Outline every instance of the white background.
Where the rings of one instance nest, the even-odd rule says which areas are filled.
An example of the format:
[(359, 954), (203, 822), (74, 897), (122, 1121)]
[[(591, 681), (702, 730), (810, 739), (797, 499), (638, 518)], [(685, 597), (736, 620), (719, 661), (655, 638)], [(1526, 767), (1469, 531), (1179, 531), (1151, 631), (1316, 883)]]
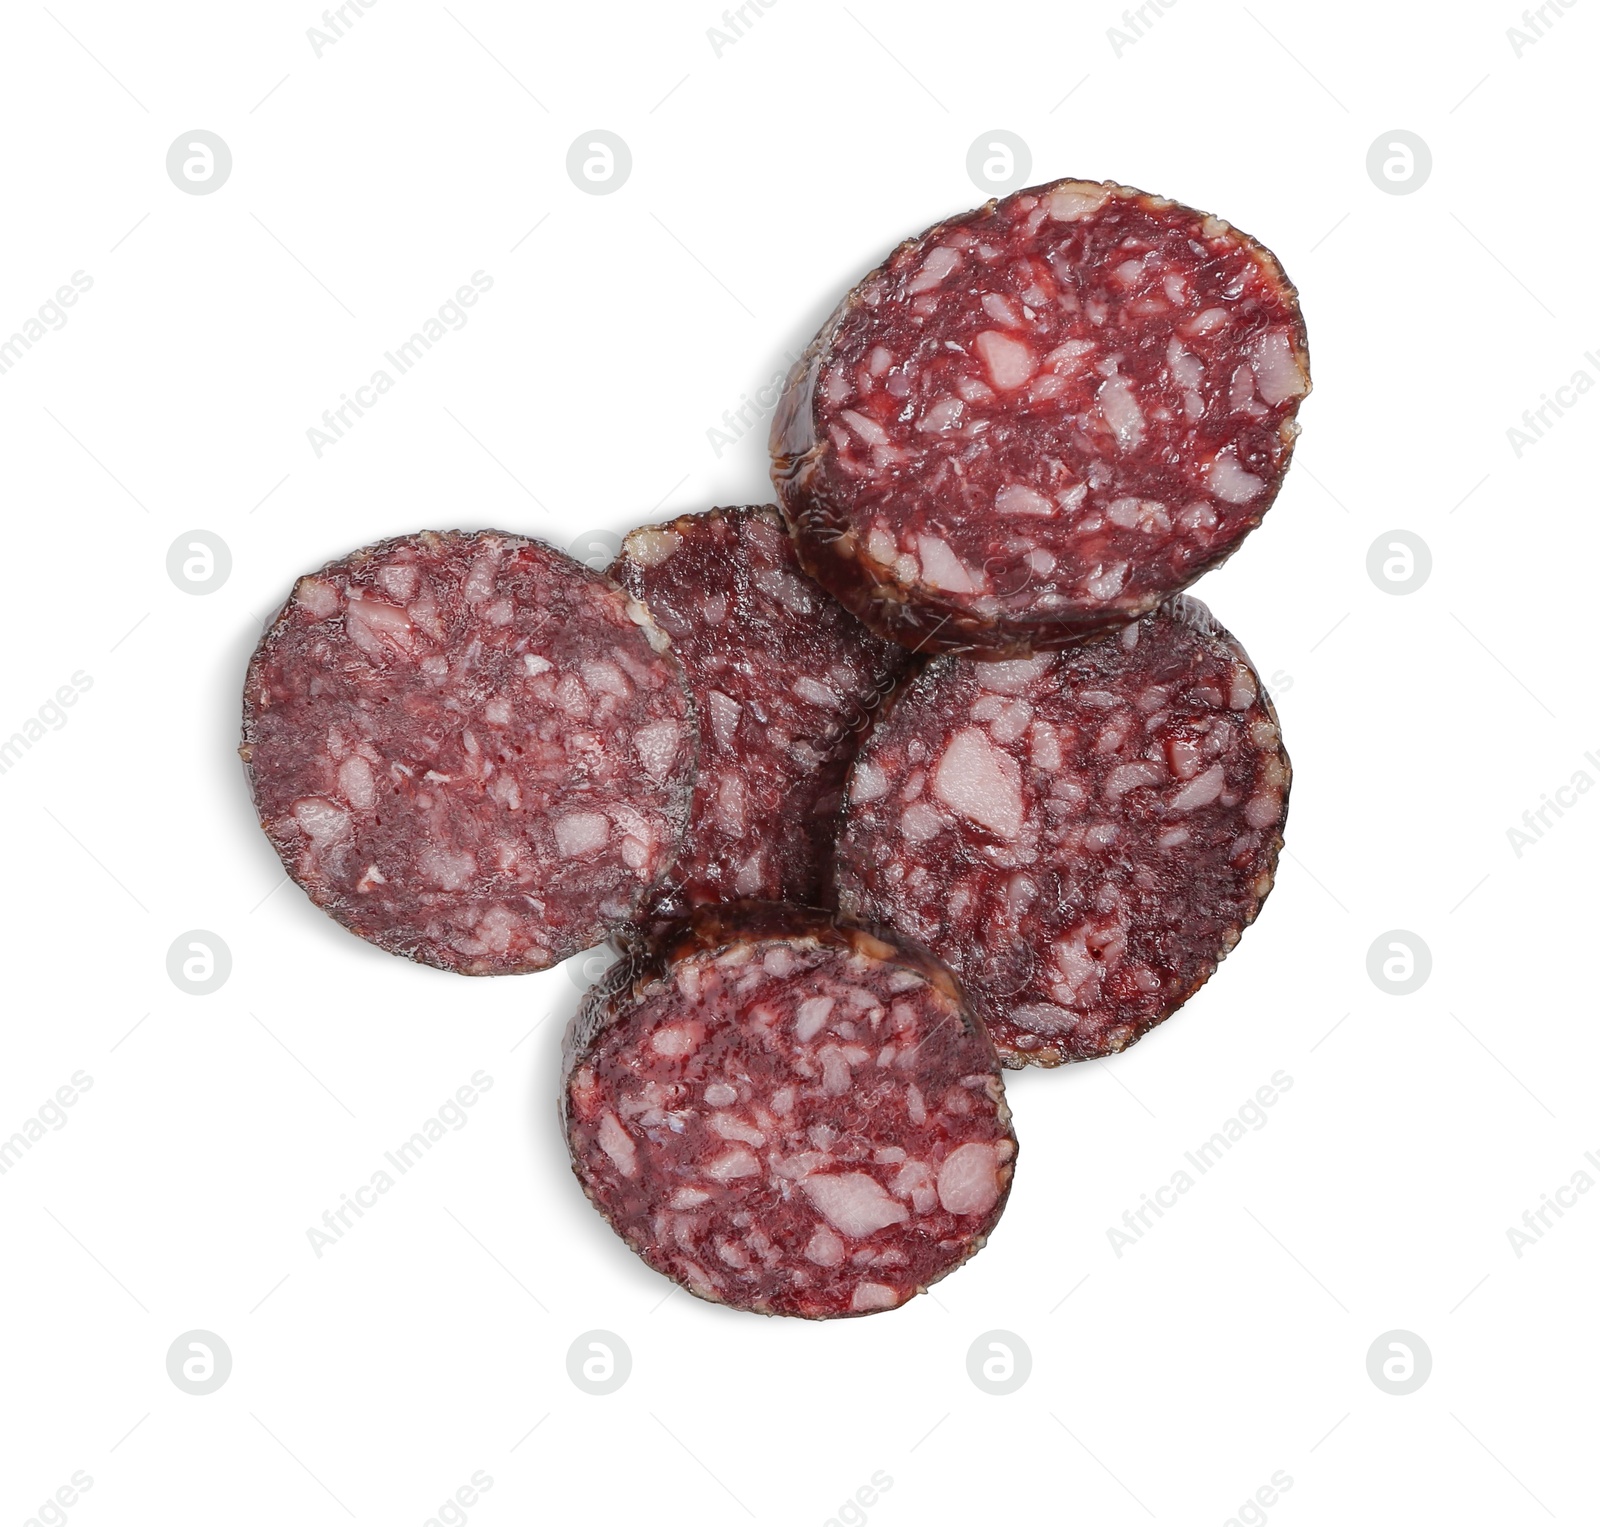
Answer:
[[(80, 1068), (94, 1084), (0, 1181), (0, 1523), (24, 1523), (79, 1469), (94, 1483), (65, 1514), (72, 1523), (425, 1523), (477, 1469), (493, 1479), (466, 1519), (825, 1524), (879, 1470), (893, 1483), (847, 1521), (1520, 1523), (1592, 1517), (1599, 1192), (1584, 1196), (1518, 1257), (1506, 1231), (1600, 1152), (1592, 946), (1600, 799), (1586, 794), (1518, 857), (1506, 831), (1600, 752), (1588, 576), (1596, 555), (1592, 393), (1517, 457), (1506, 432), (1596, 352), (1593, 9), (1547, 10), (1546, 38), (1514, 48), (1515, 6), (1179, 2), (1114, 46), (1114, 7), (778, 0), (717, 51), (715, 2), (562, 7), (380, 0), (317, 57), (312, 5), (58, 3), (5, 7), (0, 338), (81, 269), (94, 286), (0, 381), (5, 547), (0, 739), (81, 670), (93, 686), (0, 780), (7, 977), (0, 1048), (0, 1136), (20, 1127)], [(1002, 127), (1032, 147), (1033, 178), (1112, 177), (1220, 213), (1274, 247), (1303, 294), (1315, 382), (1298, 457), (1267, 524), (1198, 591), (1246, 644), (1277, 694), (1297, 777), (1280, 886), (1237, 953), (1182, 1014), (1119, 1059), (1010, 1081), (1022, 1151), (1008, 1215), (976, 1261), (899, 1314), (819, 1325), (737, 1315), (668, 1291), (588, 1209), (566, 1167), (554, 1109), (560, 1031), (579, 995), (570, 973), (469, 982), (367, 948), (283, 886), (233, 758), (245, 659), (294, 576), (373, 538), (423, 528), (495, 526), (553, 539), (768, 496), (763, 427), (717, 457), (706, 433), (800, 349), (842, 290), (901, 237), (984, 199), (965, 169), (970, 144)], [(449, 336), (320, 459), (305, 432), (479, 269), (494, 286)], [(480, 1067), (494, 1085), (429, 1157), (319, 1259), (306, 1233)], [(1278, 1069), (1294, 1083), (1242, 1143), (1119, 1258), (1106, 1233)], [(181, 195), (164, 171), (169, 144), (195, 127), (222, 135), (235, 167), (214, 195)], [(623, 136), (634, 170), (614, 195), (582, 195), (565, 171), (568, 144), (597, 127)], [(198, 1327), (225, 1339), (233, 1375), (209, 1397), (180, 1392), (164, 1367), (172, 1339)], [(1369, 145), (1396, 127), (1422, 136), (1434, 169), (1413, 195), (1384, 195), (1365, 170)], [(1368, 1347), (1394, 1328), (1421, 1336), (1434, 1358), (1428, 1383), (1402, 1398), (1367, 1377)], [(626, 1341), (632, 1377), (603, 1398), (568, 1380), (567, 1348), (596, 1327)], [(195, 997), (167, 977), (168, 945), (195, 928), (232, 949), (231, 979)], [(1367, 548), (1398, 527), (1432, 549), (1427, 584), (1397, 597), (1368, 577)], [(1368, 946), (1394, 928), (1427, 943), (1432, 976), (1403, 998), (1368, 978)], [(201, 597), (168, 578), (168, 546), (198, 528), (227, 543), (232, 576)], [(968, 1379), (968, 1347), (995, 1328), (1027, 1344), (1032, 1376), (1006, 1397)], [(1268, 1508), (1238, 1509), (1280, 1469), (1294, 1481)]]

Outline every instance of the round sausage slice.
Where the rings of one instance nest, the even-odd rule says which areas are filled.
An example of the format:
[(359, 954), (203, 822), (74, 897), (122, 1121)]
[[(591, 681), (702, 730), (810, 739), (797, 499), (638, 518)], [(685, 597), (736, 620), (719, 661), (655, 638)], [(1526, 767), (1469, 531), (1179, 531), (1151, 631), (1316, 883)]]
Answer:
[(820, 1318), (866, 1314), (897, 1307), (958, 1266), (983, 1245), (1001, 1214), (1016, 1152), (996, 1055), (949, 973), (925, 954), (808, 909), (740, 904), (704, 910), (669, 939), (620, 963), (584, 1002), (567, 1035), (561, 1108), (575, 1172), (587, 1195), (626, 1243), (650, 1265), (702, 1298), (754, 1312)]
[(602, 941), (635, 915), (679, 851), (693, 786), (696, 722), (682, 670), (643, 608), (606, 579), (541, 542), (489, 531), (421, 533), (363, 548), (299, 580), (248, 666), (241, 750), (262, 825), (289, 874), (329, 915), (378, 947), (445, 970), (477, 975), (541, 970)]
[(1244, 651), (1196, 599), (1181, 597), (1112, 636), (1069, 650), (989, 663), (953, 655), (938, 659), (896, 700), (856, 760), (838, 858), (840, 906), (934, 948), (959, 976), (1009, 1067), (1091, 1059), (1122, 1050), (1176, 1010), (1209, 977), (1255, 916), (1271, 887), (1282, 839), (1291, 773), (1273, 708)]
[(720, 901), (759, 899), (823, 906), (832, 895), (832, 852), (846, 772), (870, 726), (871, 714), (911, 660), (904, 649), (873, 634), (803, 573), (777, 510), (768, 507), (720, 508), (633, 531), (609, 573), (648, 608), (684, 667), (702, 724), (695, 796), (682, 855), (649, 909), (652, 920), (683, 916), (693, 907)]
[(1270, 507), (1290, 460), (1299, 403), (1310, 387), (1305, 332), (1295, 292), (1273, 254), (1220, 219), (1111, 182), (1062, 181), (992, 201), (904, 243), (849, 294), (794, 369), (772, 427), (773, 478), (807, 570), (872, 627), (914, 649), (1017, 653), (1068, 644), (1141, 615), (1227, 557)]

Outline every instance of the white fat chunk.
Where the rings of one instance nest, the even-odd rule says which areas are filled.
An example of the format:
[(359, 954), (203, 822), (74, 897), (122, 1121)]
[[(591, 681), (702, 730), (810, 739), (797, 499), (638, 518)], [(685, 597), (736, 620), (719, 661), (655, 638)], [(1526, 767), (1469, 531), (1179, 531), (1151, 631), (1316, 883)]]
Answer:
[(811, 704), (828, 709), (837, 709), (841, 698), (829, 687), (810, 677), (800, 677), (794, 681), (792, 688), (794, 693)]
[(293, 808), (295, 820), (302, 831), (319, 845), (340, 838), (348, 830), (349, 816), (344, 809), (320, 797), (310, 797), (296, 801)]
[(807, 1043), (820, 1032), (827, 1022), (835, 1005), (834, 999), (829, 997), (813, 997), (802, 1000), (797, 1010), (795, 1033), (796, 1040), (801, 1043)]
[(707, 708), (713, 736), (718, 747), (724, 750), (732, 749), (742, 708), (734, 699), (716, 690), (709, 690), (706, 696)]
[(975, 581), (972, 572), (960, 560), (945, 541), (937, 537), (917, 536), (923, 582), (935, 589), (957, 593), (975, 593), (981, 591), (981, 581)]
[(1054, 187), (1048, 198), (1049, 215), (1059, 221), (1076, 221), (1089, 217), (1103, 205), (1111, 192), (1104, 186), (1093, 182), (1067, 181)]
[(1030, 728), (1030, 762), (1035, 769), (1051, 772), (1061, 768), (1062, 756), (1059, 733), (1051, 723), (1037, 719)]
[(1191, 780), (1199, 771), (1203, 758), (1198, 746), (1188, 739), (1177, 737), (1168, 740), (1165, 750), (1168, 764), (1173, 774), (1181, 781)]
[(1113, 524), (1125, 529), (1138, 529), (1147, 534), (1163, 532), (1170, 528), (1170, 519), (1163, 504), (1158, 501), (1126, 496), (1112, 501), (1105, 509), (1106, 518)]
[(1003, 390), (1013, 390), (1025, 384), (1037, 370), (1038, 360), (1031, 348), (1025, 343), (997, 330), (988, 330), (979, 334), (975, 341), (975, 349), (986, 370), (992, 385)]
[(675, 531), (645, 527), (631, 533), (626, 539), (624, 550), (628, 558), (637, 565), (648, 568), (657, 566), (675, 553), (681, 544), (681, 536)]
[(811, 1174), (822, 1170), (834, 1164), (834, 1157), (823, 1151), (813, 1151), (794, 1154), (775, 1164), (773, 1168), (775, 1175), (797, 1181)]
[(929, 1164), (914, 1158), (905, 1161), (891, 1182), (890, 1187), (895, 1196), (912, 1200), (919, 1213), (932, 1207), (934, 1196), (934, 1176)]
[(1245, 819), (1252, 828), (1263, 830), (1275, 824), (1281, 814), (1282, 804), (1281, 794), (1274, 790), (1264, 790), (1254, 795), (1248, 800), (1244, 809)]
[(622, 1175), (630, 1178), (636, 1175), (638, 1169), (636, 1149), (634, 1142), (612, 1112), (608, 1110), (602, 1116), (597, 1135), (598, 1143)]
[(1255, 401), (1255, 376), (1249, 364), (1241, 363), (1235, 370), (1230, 381), (1229, 400), (1230, 409), (1235, 412), (1241, 412), (1257, 417), (1263, 416), (1267, 411), (1263, 406)]
[(680, 742), (680, 728), (675, 720), (663, 720), (641, 728), (633, 734), (634, 748), (646, 772), (658, 782), (665, 781), (670, 775)]
[(1178, 340), (1178, 336), (1174, 335), (1166, 343), (1166, 370), (1170, 371), (1179, 387), (1185, 387), (1191, 391), (1200, 385), (1200, 381), (1205, 375), (1205, 370), (1198, 355), (1190, 355)]
[(1044, 366), (1055, 373), (1070, 373), (1078, 369), (1081, 362), (1097, 348), (1094, 341), (1073, 338), (1064, 342), (1050, 351), (1044, 358)]
[(367, 759), (359, 755), (351, 755), (341, 764), (338, 773), (339, 789), (352, 806), (360, 810), (371, 809), (375, 800), (375, 783), (372, 769)]
[(610, 826), (608, 818), (602, 813), (585, 812), (568, 814), (553, 821), (552, 828), (559, 854), (564, 858), (574, 858), (592, 853), (604, 847), (609, 840)]
[(462, 587), (462, 593), (469, 603), (476, 605), (490, 598), (495, 590), (495, 579), (499, 556), (497, 551), (491, 548), (485, 550), (474, 562), (467, 579)]
[(632, 691), (632, 685), (616, 665), (606, 661), (589, 661), (582, 664), (581, 669), (583, 681), (588, 688), (594, 692), (607, 694), (626, 699)]
[(1053, 961), (1060, 980), (1053, 988), (1053, 994), (1075, 1002), (1097, 994), (1102, 977), (1100, 967), (1088, 947), (1088, 928), (1079, 925), (1066, 937), (1055, 942), (1052, 948)]
[(888, 779), (880, 767), (869, 759), (861, 758), (854, 769), (849, 789), (850, 804), (860, 805), (880, 799), (888, 792)]
[(898, 548), (894, 540), (880, 527), (874, 526), (869, 533), (867, 539), (867, 553), (875, 561), (886, 567), (894, 567), (898, 554)]
[(1017, 514), (1043, 516), (1047, 517), (1056, 514), (1056, 505), (1047, 497), (1025, 484), (1012, 482), (1001, 487), (996, 494), (994, 504), (996, 511), (1003, 514)]
[(465, 851), (453, 853), (446, 849), (426, 843), (418, 853), (417, 866), (420, 873), (432, 884), (448, 892), (459, 891), (466, 887), (477, 868), (477, 861), (471, 853)]
[(812, 1175), (802, 1180), (800, 1188), (816, 1210), (840, 1233), (855, 1238), (863, 1237), (894, 1224), (902, 1223), (909, 1218), (909, 1212), (904, 1205), (895, 1201), (872, 1176), (864, 1173), (853, 1172), (844, 1174)]
[(736, 895), (742, 897), (754, 897), (760, 891), (763, 881), (762, 873), (765, 849), (759, 847), (744, 860), (737, 873), (734, 887)]
[(907, 286), (907, 294), (913, 296), (932, 290), (938, 286), (961, 265), (961, 257), (955, 250), (941, 246), (933, 250)]
[(1247, 472), (1239, 463), (1233, 448), (1229, 447), (1216, 455), (1206, 472), (1207, 486), (1214, 497), (1231, 504), (1246, 504), (1261, 494), (1265, 484), (1263, 480)]
[(303, 577), (295, 587), (295, 602), (316, 619), (324, 619), (336, 613), (340, 604), (340, 594), (335, 586), (325, 581), (312, 577)]
[(1027, 730), (1033, 716), (1033, 710), (1026, 700), (1001, 701), (999, 713), (991, 721), (990, 732), (995, 741), (1002, 744), (1009, 744), (1018, 741)]
[(993, 1145), (970, 1142), (959, 1147), (949, 1155), (940, 1167), (937, 1186), (940, 1204), (949, 1213), (960, 1215), (981, 1215), (993, 1208), (999, 1197), (996, 1154)]
[(395, 653), (409, 653), (412, 647), (412, 628), (406, 610), (368, 597), (351, 600), (345, 611), (345, 630), (352, 643), (369, 657), (389, 656)]
[(908, 1116), (913, 1124), (920, 1125), (926, 1121), (926, 1106), (922, 1093), (915, 1083), (909, 1083), (907, 1087), (907, 1102)]
[(1137, 448), (1143, 442), (1145, 426), (1144, 417), (1128, 381), (1119, 375), (1113, 375), (1103, 382), (1097, 394), (1097, 401), (1102, 417), (1115, 436), (1120, 449), (1125, 451)]
[(702, 1168), (705, 1174), (716, 1181), (724, 1183), (759, 1174), (760, 1168), (757, 1158), (744, 1145), (735, 1145)]
[(836, 1233), (825, 1225), (818, 1224), (804, 1251), (805, 1258), (816, 1265), (824, 1267), (836, 1267), (843, 1262), (846, 1252), (845, 1244)]
[(937, 836), (947, 825), (946, 819), (933, 807), (927, 803), (919, 801), (906, 808), (901, 817), (899, 830), (909, 843), (920, 843)]
[(1276, 328), (1260, 336), (1252, 348), (1250, 362), (1260, 394), (1267, 403), (1275, 405), (1303, 395), (1307, 391), (1308, 380), (1293, 351), (1287, 331)]
[(851, 1072), (843, 1051), (837, 1045), (824, 1046), (819, 1057), (822, 1068), (822, 1087), (825, 1094), (831, 1097), (841, 1097), (850, 1091), (851, 1083)]
[(1130, 566), (1126, 561), (1116, 563), (1108, 567), (1098, 564), (1093, 574), (1084, 581), (1084, 586), (1091, 597), (1104, 600), (1112, 598), (1122, 589)]
[(711, 1116), (708, 1122), (711, 1130), (721, 1138), (729, 1140), (735, 1140), (759, 1147), (766, 1143), (766, 1136), (758, 1129), (733, 1115), (722, 1113), (718, 1113)]
[(1053, 1003), (1039, 1002), (1016, 1005), (1011, 1008), (1009, 1015), (1017, 1025), (1033, 1033), (1048, 1036), (1069, 1033), (1080, 1021), (1078, 1015)]
[(986, 314), (994, 320), (1012, 328), (1020, 328), (1022, 324), (1022, 316), (1014, 301), (1004, 294), (990, 292), (982, 295), (981, 304)]
[(899, 1297), (895, 1290), (889, 1286), (873, 1282), (864, 1282), (857, 1285), (852, 1294), (851, 1305), (852, 1312), (863, 1312), (891, 1308), (898, 1303)]
[(1162, 783), (1166, 777), (1166, 768), (1156, 761), (1141, 761), (1119, 765), (1109, 772), (1103, 786), (1103, 792), (1109, 800), (1115, 801), (1132, 789)]
[(919, 432), (928, 433), (940, 432), (959, 425), (964, 405), (959, 398), (947, 396), (937, 400), (929, 406), (918, 420), (915, 427)]
[(714, 821), (719, 831), (730, 838), (741, 838), (746, 830), (745, 803), (745, 788), (742, 780), (737, 774), (729, 773), (721, 776), (719, 780), (713, 810)]
[(1221, 796), (1225, 782), (1225, 767), (1219, 763), (1192, 779), (1169, 800), (1168, 809), (1174, 812), (1184, 812), (1211, 804)]
[(840, 417), (863, 442), (876, 446), (885, 446), (891, 443), (888, 435), (876, 421), (854, 410), (847, 409), (842, 411)]
[(982, 662), (973, 665), (973, 674), (977, 682), (983, 689), (1001, 694), (1014, 695), (1023, 693), (1036, 681), (1050, 671), (1056, 660), (1055, 653), (1045, 652), (1029, 658)]
[(1020, 768), (1014, 759), (993, 745), (983, 729), (969, 726), (956, 734), (941, 757), (933, 782), (936, 795), (951, 809), (1008, 841), (1016, 838), (1022, 829), (1023, 811)]
[(668, 1058), (677, 1058), (690, 1053), (699, 1045), (704, 1036), (704, 1026), (697, 1022), (662, 1025), (651, 1036), (651, 1047), (657, 1053)]

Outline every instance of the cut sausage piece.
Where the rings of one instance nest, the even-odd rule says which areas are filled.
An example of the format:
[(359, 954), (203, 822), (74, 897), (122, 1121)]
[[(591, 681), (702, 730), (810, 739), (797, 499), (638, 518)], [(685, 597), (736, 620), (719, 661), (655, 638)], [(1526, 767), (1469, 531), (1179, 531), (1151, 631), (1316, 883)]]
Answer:
[(772, 425), (773, 478), (807, 570), (869, 625), (915, 649), (1017, 653), (1065, 645), (1143, 614), (1228, 556), (1270, 507), (1291, 456), (1298, 403), (1310, 388), (1305, 333), (1294, 290), (1272, 254), (1221, 220), (1116, 184), (1066, 181), (1013, 194), (909, 239), (848, 295), (794, 369)]
[(736, 904), (702, 910), (669, 937), (619, 963), (589, 995), (567, 1033), (561, 1109), (574, 1168), (586, 1194), (627, 1244), (649, 1264), (702, 1298), (761, 1313), (823, 1318), (896, 1308), (981, 1248), (999, 1218), (1011, 1180), (1015, 1150), (996, 1054), (947, 971), (924, 953), (794, 906)]
[(957, 974), (1008, 1065), (1052, 1065), (1119, 1052), (1177, 1009), (1207, 979), (1256, 915), (1270, 888), (1282, 840), (1291, 773), (1274, 710), (1245, 652), (1197, 600), (1180, 596), (1115, 635), (1072, 649), (1013, 660), (938, 659), (894, 701), (855, 764), (838, 855), (840, 906), (936, 949)]
[(425, 532), (364, 548), (299, 581), (254, 654), (247, 676), (242, 747), (260, 821), (291, 878), (340, 923), (381, 948), (447, 970), (476, 975), (540, 970), (598, 943), (634, 915), (678, 853), (693, 785), (696, 717), (682, 670), (643, 608), (606, 579), (543, 543), (493, 532)]
[(776, 510), (748, 507), (713, 510), (636, 530), (628, 537), (610, 575), (649, 608), (686, 670), (701, 720), (698, 779), (684, 851), (648, 910), (653, 919), (681, 916), (696, 905), (739, 899), (787, 900), (821, 907), (832, 897), (832, 852), (845, 775), (878, 704), (910, 660), (904, 649), (873, 634), (804, 575)]

